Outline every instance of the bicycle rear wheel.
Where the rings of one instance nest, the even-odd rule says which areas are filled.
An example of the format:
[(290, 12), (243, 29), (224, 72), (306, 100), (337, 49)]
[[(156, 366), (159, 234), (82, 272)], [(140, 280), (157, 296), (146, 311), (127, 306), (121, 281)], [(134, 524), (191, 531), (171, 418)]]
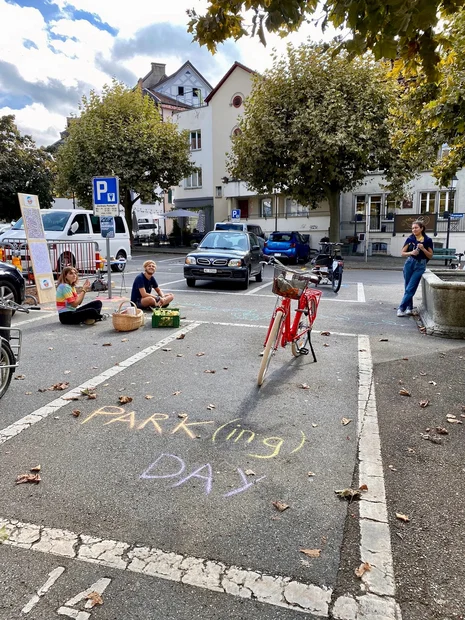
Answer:
[(339, 290), (341, 286), (342, 280), (342, 268), (343, 267), (339, 266), (333, 271), (332, 284), (332, 289), (336, 294)]
[(9, 344), (6, 340), (2, 338), (0, 348), (0, 399), (5, 394), (10, 384), (15, 368), (16, 360)]
[(292, 353), (295, 357), (299, 357), (302, 353), (307, 354), (309, 346), (311, 347), (310, 339), (312, 326), (316, 316), (317, 310), (317, 305), (315, 300), (312, 296), (307, 302), (305, 307), (301, 313), (301, 317), (297, 329), (298, 338), (292, 341)]
[(280, 328), (283, 318), (282, 312), (278, 312), (275, 317), (267, 340), (260, 367), (257, 380), (257, 385), (261, 386), (263, 382), (273, 353), (279, 344), (278, 340), (281, 332)]

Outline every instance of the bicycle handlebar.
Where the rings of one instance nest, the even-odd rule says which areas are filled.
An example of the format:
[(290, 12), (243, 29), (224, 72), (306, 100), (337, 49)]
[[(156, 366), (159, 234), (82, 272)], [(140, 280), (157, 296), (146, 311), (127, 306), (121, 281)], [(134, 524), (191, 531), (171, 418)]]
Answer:
[(304, 276), (308, 277), (311, 282), (315, 284), (319, 283), (319, 278), (309, 270), (303, 271), (302, 269), (301, 271), (294, 269), (290, 268), (286, 265), (285, 265), (274, 256), (270, 256), (268, 262), (261, 261), (262, 264), (276, 265), (292, 273), (294, 273), (300, 276)]
[(12, 300), (3, 298), (4, 297), (0, 297), (0, 309), (9, 309), (9, 310), (22, 312), (29, 313), (31, 309), (35, 309), (37, 308), (29, 308), (16, 303)]

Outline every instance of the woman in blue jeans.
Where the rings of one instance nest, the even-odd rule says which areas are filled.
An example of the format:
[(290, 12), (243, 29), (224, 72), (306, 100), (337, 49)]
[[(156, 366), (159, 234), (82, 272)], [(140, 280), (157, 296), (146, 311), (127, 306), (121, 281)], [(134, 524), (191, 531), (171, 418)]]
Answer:
[(425, 234), (425, 225), (421, 220), (413, 221), (412, 228), (412, 234), (406, 240), (401, 252), (402, 256), (407, 257), (403, 270), (405, 289), (404, 294), (397, 312), (397, 317), (410, 316), (413, 312), (413, 297), (416, 292), (422, 276), (426, 268), (427, 262), (433, 257), (433, 240)]

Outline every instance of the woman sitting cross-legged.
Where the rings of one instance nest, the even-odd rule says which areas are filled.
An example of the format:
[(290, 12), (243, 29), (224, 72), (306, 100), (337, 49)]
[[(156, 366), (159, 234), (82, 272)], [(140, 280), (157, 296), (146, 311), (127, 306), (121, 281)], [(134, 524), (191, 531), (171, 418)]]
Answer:
[[(135, 278), (132, 288), (131, 296), (131, 300), (139, 309), (159, 307), (166, 307), (175, 297), (170, 293), (164, 294), (159, 287), (154, 275), (156, 268), (156, 263), (152, 260), (148, 260), (143, 263), (144, 271)], [(152, 291), (154, 288), (155, 294)]]
[(69, 266), (64, 268), (58, 279), (58, 284), (56, 294), (56, 303), (59, 319), (62, 324), (69, 325), (76, 325), (82, 323), (90, 325), (105, 318), (105, 316), (101, 314), (102, 304), (101, 300), (95, 300), (83, 305), (81, 305), (85, 297), (91, 286), (89, 280), (85, 281), (79, 293), (75, 290), (78, 280), (78, 275), (75, 268)]

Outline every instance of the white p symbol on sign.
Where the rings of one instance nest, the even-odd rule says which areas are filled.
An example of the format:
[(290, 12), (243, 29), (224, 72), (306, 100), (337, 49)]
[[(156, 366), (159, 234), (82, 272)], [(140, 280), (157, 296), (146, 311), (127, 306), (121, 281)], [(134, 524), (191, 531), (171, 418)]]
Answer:
[(108, 186), (106, 181), (100, 180), (101, 181), (97, 181), (96, 186), (97, 200), (100, 201), (101, 197), (102, 194), (106, 194), (108, 190)]

